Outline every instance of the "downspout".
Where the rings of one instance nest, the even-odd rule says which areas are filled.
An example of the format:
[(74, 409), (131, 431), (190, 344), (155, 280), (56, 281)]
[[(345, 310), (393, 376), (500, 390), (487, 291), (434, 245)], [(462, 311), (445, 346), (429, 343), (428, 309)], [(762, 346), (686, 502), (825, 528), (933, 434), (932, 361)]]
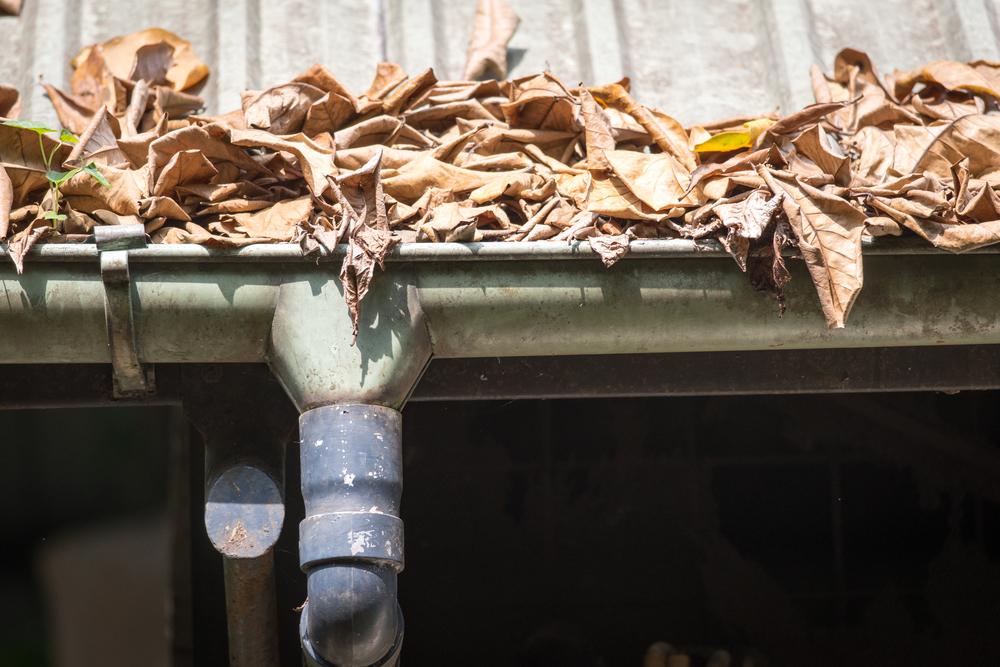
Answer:
[(341, 404), (311, 409), (300, 416), (302, 487), (306, 516), (300, 527), (300, 563), (307, 576), (307, 602), (303, 605), (300, 629), (302, 647), (311, 667), (361, 667), (396, 664), (402, 646), (403, 620), (397, 601), (397, 575), (403, 568), (403, 524), (398, 515), (402, 489), (401, 413), (385, 406)]
[(307, 596), (300, 622), (300, 639), (309, 667), (394, 667), (398, 662), (403, 640), (403, 617), (397, 601), (397, 575), (403, 568), (403, 526), (399, 510), (402, 491), (402, 407), (431, 358), (431, 342), (424, 316), (419, 306), (412, 273), (404, 269), (394, 273), (395, 280), (377, 280), (364, 305), (362, 325), (356, 343), (351, 345), (351, 324), (338, 282), (311, 271), (290, 275), (280, 289), (271, 332), (269, 364), (303, 414), (299, 417), (301, 470), (305, 517), (300, 525), (299, 562), (307, 577)]

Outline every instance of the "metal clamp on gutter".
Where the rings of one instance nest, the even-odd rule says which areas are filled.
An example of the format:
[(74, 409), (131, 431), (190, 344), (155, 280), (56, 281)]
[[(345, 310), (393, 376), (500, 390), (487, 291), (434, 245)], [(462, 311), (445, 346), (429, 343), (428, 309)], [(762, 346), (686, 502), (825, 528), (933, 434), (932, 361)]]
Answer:
[(94, 228), (96, 244), (100, 254), (101, 272), (105, 293), (105, 307), (108, 341), (113, 369), (114, 384), (113, 393), (115, 397), (131, 397), (149, 394), (155, 391), (153, 369), (143, 367), (140, 361), (136, 341), (134, 319), (134, 307), (128, 259), (129, 250), (146, 247), (146, 234), (142, 224), (99, 226)]

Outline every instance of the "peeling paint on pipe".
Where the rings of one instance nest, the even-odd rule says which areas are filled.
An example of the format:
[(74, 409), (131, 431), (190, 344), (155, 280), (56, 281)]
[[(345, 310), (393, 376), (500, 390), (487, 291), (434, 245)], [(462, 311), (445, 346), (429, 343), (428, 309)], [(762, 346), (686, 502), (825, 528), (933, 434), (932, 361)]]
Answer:
[(301, 622), (302, 645), (310, 667), (365, 667), (397, 664), (403, 636), (402, 616), (397, 601), (397, 575), (403, 568), (403, 524), (399, 516), (402, 487), (401, 414), (390, 408), (369, 405), (339, 404), (306, 411), (300, 418), (302, 481), (305, 517), (300, 526), (300, 564), (307, 577), (307, 601), (303, 608)]

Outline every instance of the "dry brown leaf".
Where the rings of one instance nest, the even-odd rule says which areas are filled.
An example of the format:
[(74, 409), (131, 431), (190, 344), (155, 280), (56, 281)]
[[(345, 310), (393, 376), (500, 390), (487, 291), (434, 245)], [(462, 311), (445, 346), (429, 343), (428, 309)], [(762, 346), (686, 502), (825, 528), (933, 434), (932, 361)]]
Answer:
[(976, 179), (970, 178), (968, 167), (968, 160), (964, 160), (953, 167), (954, 189), (954, 196), (951, 203), (955, 211), (962, 219), (977, 222), (983, 222), (1000, 219), (1000, 196), (989, 183)]
[(414, 101), (418, 101), (437, 83), (437, 79), (432, 69), (428, 68), (415, 77), (407, 79), (394, 88), (389, 94), (384, 97), (382, 106), (384, 114), (398, 114), (408, 109)]
[(525, 172), (503, 172), (491, 174), (492, 178), (484, 184), (468, 193), (468, 199), (475, 203), (480, 204), (498, 199), (503, 196), (519, 198), (531, 201), (540, 201), (548, 199), (555, 193), (556, 185), (553, 179), (544, 177), (538, 174)]
[[(154, 119), (158, 121), (157, 114), (161, 117), (168, 116), (173, 119), (182, 118), (202, 108), (205, 101), (199, 96), (184, 92), (174, 90), (165, 86), (156, 86), (153, 96)], [(136, 94), (133, 90), (133, 100)]]
[(893, 165), (895, 150), (895, 133), (869, 126), (864, 128), (844, 141), (845, 147), (859, 156), (851, 162), (852, 178), (852, 185), (875, 185), (883, 182), (888, 179)]
[(215, 166), (198, 150), (184, 150), (174, 154), (159, 173), (152, 190), (154, 196), (170, 196), (178, 186), (196, 182), (204, 182), (209, 180), (219, 173)]
[(90, 235), (97, 222), (94, 218), (87, 214), (73, 210), (72, 207), (67, 205), (64, 211), (68, 218), (63, 222), (62, 229), (64, 235), (80, 234), (83, 235)]
[(439, 81), (429, 93), (427, 103), (434, 105), (445, 104), (473, 99), (500, 98), (502, 95), (499, 81), (492, 79), (481, 81)]
[(848, 107), (832, 115), (830, 122), (844, 131), (853, 132), (867, 126), (879, 126), (898, 123), (920, 124), (920, 118), (916, 113), (900, 105), (878, 75), (867, 54), (853, 49), (843, 49), (835, 58), (833, 77), (826, 77), (814, 69), (813, 82), (814, 93), (818, 103), (841, 102), (852, 102)]
[(317, 197), (321, 196), (328, 186), (327, 177), (338, 173), (333, 158), (334, 151), (320, 146), (302, 134), (298, 134), (285, 137), (276, 137), (267, 132), (256, 130), (233, 130), (230, 135), (232, 143), (237, 146), (264, 147), (276, 151), (285, 151), (296, 157), (300, 169), (311, 192)]
[(747, 260), (752, 242), (761, 238), (779, 209), (785, 194), (778, 193), (770, 197), (764, 190), (753, 190), (745, 197), (735, 202), (713, 206), (712, 211), (727, 230), (727, 235), (719, 237), (725, 248), (733, 257), (743, 272), (747, 270)]
[(628, 253), (630, 240), (628, 236), (624, 234), (612, 236), (593, 236), (588, 239), (588, 243), (593, 251), (598, 254), (602, 262), (606, 268), (610, 268)]
[(0, 0), (0, 13), (4, 13), (17, 16), (20, 12), (22, 3), (22, 0)]
[(375, 76), (372, 83), (367, 91), (363, 95), (363, 97), (372, 100), (380, 100), (389, 94), (392, 90), (406, 79), (406, 74), (402, 67), (397, 63), (385, 62), (380, 62), (377, 66)]
[(274, 202), (267, 200), (254, 200), (242, 198), (229, 199), (203, 207), (197, 211), (196, 215), (200, 217), (216, 214), (224, 214), (245, 213), (257, 211), (270, 207)]
[(161, 41), (141, 46), (136, 50), (133, 63), (127, 79), (136, 82), (143, 81), (151, 85), (169, 85), (167, 74), (173, 62), (174, 47), (166, 41)]
[(139, 217), (143, 219), (152, 221), (158, 220), (160, 226), (167, 220), (176, 220), (185, 222), (189, 222), (191, 218), (188, 212), (183, 209), (175, 200), (169, 197), (156, 196), (143, 199), (138, 202)]
[[(191, 126), (174, 130), (154, 139), (148, 143), (146, 162), (151, 169), (154, 178), (159, 176), (160, 171), (176, 153), (188, 150), (197, 150), (214, 163), (229, 162), (239, 168), (255, 174), (267, 171), (262, 168), (242, 150), (235, 146), (236, 141), (230, 142), (228, 129), (211, 125), (202, 127)], [(125, 142), (119, 140), (119, 146), (128, 153)], [(268, 138), (273, 135), (265, 134)]]
[(967, 158), (969, 172), (972, 177), (984, 180), (992, 185), (1000, 185), (1000, 116), (976, 114), (961, 117), (942, 129), (924, 148), (923, 153), (909, 171), (920, 172), (928, 170), (943, 178), (950, 178), (951, 166)]
[(980, 62), (975, 66), (954, 61), (933, 61), (907, 74), (897, 74), (894, 78), (894, 92), (897, 98), (901, 99), (910, 93), (917, 83), (930, 83), (937, 84), (950, 91), (960, 91), (988, 96), (1000, 100), (1000, 64)]
[(389, 230), (380, 175), (381, 153), (377, 153), (366, 165), (351, 174), (340, 177), (333, 190), (342, 208), (342, 229), (346, 228), (348, 247), (340, 272), (344, 295), (352, 322), (353, 335), (356, 342), (360, 324), (360, 304), (368, 293), (376, 266), (383, 269), (385, 257), (398, 240)]
[(479, 0), (469, 41), (463, 78), (473, 80), (488, 76), (503, 79), (507, 73), (507, 46), (517, 29), (521, 20), (505, 0)]
[(502, 173), (493, 173), (461, 168), (438, 160), (428, 153), (422, 153), (419, 157), (409, 162), (391, 174), (387, 174), (381, 182), (386, 193), (399, 201), (410, 204), (418, 200), (426, 190), (433, 187), (454, 192), (470, 192), (499, 179), (505, 179), (506, 175)]
[[(945, 129), (944, 125), (934, 126), (896, 124), (892, 129), (893, 152), (893, 160), (889, 175), (893, 177), (905, 176), (916, 171), (917, 164), (926, 154), (936, 139)], [(939, 161), (928, 166), (932, 169), (936, 169), (937, 175), (943, 178), (950, 177), (951, 162), (945, 164)]]
[(924, 91), (920, 94), (911, 96), (910, 101), (916, 111), (932, 120), (952, 121), (962, 116), (973, 114), (980, 114), (986, 111), (985, 99), (977, 96), (970, 99), (966, 96), (960, 96), (966, 99), (953, 99), (956, 95), (951, 95), (944, 91), (932, 90), (934, 91)]
[(864, 230), (865, 215), (845, 200), (798, 181), (795, 177), (760, 166), (758, 172), (774, 194), (784, 193), (783, 208), (797, 239), (798, 245), (817, 290), (821, 306), (830, 328), (842, 328), (863, 284), (863, 270), (861, 252), (861, 236)]
[(903, 233), (899, 224), (891, 218), (886, 216), (872, 216), (865, 219), (865, 229), (866, 233), (873, 237), (888, 236), (899, 236)]
[(54, 233), (54, 229), (45, 220), (36, 220), (12, 237), (7, 247), (7, 254), (14, 263), (17, 274), (24, 274), (24, 259), (31, 248), (44, 239)]
[(511, 101), (501, 105), (502, 112), (507, 123), (513, 128), (552, 130), (577, 133), (582, 129), (577, 120), (578, 104), (565, 86), (551, 73), (546, 72), (531, 79), (515, 85), (511, 96)]
[(270, 239), (276, 241), (288, 241), (292, 238), (296, 225), (305, 221), (311, 216), (313, 207), (311, 197), (307, 196), (296, 199), (282, 201), (262, 210), (252, 213), (240, 213), (222, 218), (231, 219), (236, 223), (236, 228), (250, 237)]
[(192, 222), (185, 222), (182, 227), (170, 226), (164, 226), (155, 230), (151, 237), (153, 243), (165, 243), (169, 244), (192, 243), (209, 247), (226, 248), (237, 248), (260, 243), (270, 243), (269, 239), (250, 237), (245, 236), (233, 237), (217, 234), (212, 234), (204, 228)]
[(430, 129), (440, 131), (455, 123), (458, 118), (465, 120), (484, 120), (488, 121), (499, 120), (478, 100), (473, 99), (442, 103), (424, 107), (408, 112), (404, 115), (405, 121), (409, 126), (420, 129)]
[(3, 166), (0, 164), (0, 240), (5, 240), (9, 229), (10, 213), (13, 206), (13, 185)]
[(48, 84), (42, 84), (52, 104), (61, 125), (75, 134), (81, 134), (88, 126), (95, 111), (85, 105), (82, 100), (66, 93)]
[(617, 83), (589, 89), (593, 96), (604, 103), (632, 116), (649, 134), (654, 143), (663, 151), (672, 155), (689, 171), (694, 170), (697, 165), (697, 156), (688, 146), (688, 137), (682, 126), (675, 120), (663, 113), (656, 114), (634, 100), (623, 85)]
[(595, 175), (588, 175), (585, 181), (587, 185), (586, 198), (583, 206), (586, 211), (596, 214), (626, 220), (658, 220), (665, 216), (658, 215), (647, 206), (619, 179), (613, 175)]
[(770, 241), (752, 249), (747, 259), (746, 271), (752, 287), (756, 290), (771, 294), (777, 299), (779, 317), (785, 312), (784, 287), (790, 282), (791, 276), (787, 269), (782, 253), (784, 249), (794, 247), (793, 233), (786, 219), (776, 215)]
[[(33, 131), (0, 124), (0, 167), (4, 168), (11, 183), (15, 208), (24, 203), (28, 195), (36, 191), (47, 187), (46, 166), (41, 151), (39, 136)], [(41, 139), (46, 154), (56, 151), (52, 164), (61, 164), (69, 154), (70, 147), (66, 144), (60, 144), (47, 136)]]
[(80, 135), (77, 143), (72, 149), (64, 164), (70, 166), (82, 166), (87, 163), (94, 162), (100, 165), (108, 165), (121, 167), (128, 164), (128, 159), (118, 146), (117, 141), (120, 134), (120, 128), (118, 120), (104, 108), (93, 115), (88, 125)]
[(851, 180), (850, 161), (832, 135), (826, 133), (819, 124), (815, 124), (800, 133), (792, 142), (798, 152), (804, 155), (814, 162), (824, 173), (832, 177), (834, 182), (839, 185), (845, 186), (849, 185)]
[(317, 63), (313, 65), (307, 70), (294, 78), (293, 81), (308, 84), (321, 90), (325, 93), (333, 93), (349, 99), (355, 105), (357, 101), (353, 94), (328, 70), (322, 65)]
[(746, 170), (760, 164), (767, 164), (777, 167), (784, 167), (785, 163), (780, 151), (774, 145), (754, 151), (749, 151), (735, 155), (723, 162), (715, 162), (701, 165), (691, 173), (690, 181), (687, 187), (688, 192), (694, 191), (703, 182), (723, 174), (730, 174)]
[(324, 91), (307, 83), (292, 82), (276, 86), (258, 93), (245, 94), (242, 103), (246, 128), (264, 129), (278, 135), (294, 134), (302, 130), (308, 114), (313, 104), (324, 97)]
[(0, 84), (0, 118), (16, 119), (19, 115), (20, 109), (20, 92), (15, 88)]
[(115, 111), (117, 104), (116, 94), (117, 88), (113, 75), (107, 69), (100, 49), (95, 47), (87, 50), (86, 54), (81, 53), (72, 62), (74, 70), (70, 78), (70, 90), (76, 98), (82, 100), (87, 107), (93, 110), (106, 106)]
[(345, 291), (345, 297), (352, 320), (352, 329), (355, 343), (359, 332), (360, 322), (360, 304), (369, 291), (376, 266), (384, 270), (384, 259), (399, 240), (387, 230), (378, 229), (365, 225), (358, 225), (350, 235), (347, 253), (340, 274)]
[(339, 93), (331, 91), (311, 104), (307, 112), (303, 126), (302, 131), (306, 136), (313, 137), (322, 132), (334, 133), (342, 128), (346, 122), (355, 115), (355, 105), (352, 100)]
[(603, 154), (617, 178), (640, 200), (653, 212), (661, 212), (679, 205), (694, 204), (692, 195), (684, 196), (688, 188), (689, 177), (685, 168), (671, 155), (667, 153), (649, 154), (624, 150), (606, 150)]
[(372, 145), (387, 145), (399, 133), (405, 123), (402, 119), (387, 115), (381, 115), (362, 121), (338, 131), (334, 136), (335, 144), (338, 149), (354, 148)]
[(773, 135), (783, 135), (792, 133), (808, 125), (815, 123), (828, 115), (846, 107), (847, 101), (813, 104), (780, 119), (766, 130)]
[(101, 169), (101, 173), (109, 183), (109, 187), (102, 185), (87, 173), (79, 173), (62, 185), (61, 190), (66, 200), (75, 210), (88, 213), (101, 209), (105, 209), (119, 215), (139, 215), (139, 201), (149, 195), (146, 186), (147, 179), (144, 172), (117, 168), (105, 165)]
[(417, 240), (428, 240), (434, 242), (471, 242), (475, 240), (477, 229), (485, 227), (504, 229), (511, 227), (509, 218), (500, 206), (463, 206), (455, 201), (434, 206), (428, 221), (418, 225)]
[(888, 199), (873, 196), (870, 204), (900, 224), (917, 234), (937, 248), (957, 253), (964, 252), (1000, 242), (1000, 219), (978, 223), (962, 224), (947, 224), (933, 219), (915, 216), (906, 211), (910, 202), (904, 199)]
[(205, 79), (209, 73), (207, 66), (197, 58), (190, 43), (174, 34), (160, 28), (152, 28), (142, 31), (114, 38), (96, 45), (85, 47), (72, 61), (73, 68), (79, 68), (93, 55), (98, 56), (112, 76), (129, 80), (138, 50), (143, 47), (164, 42), (173, 47), (172, 62), (166, 77), (173, 89), (182, 91), (190, 89)]
[(611, 169), (604, 152), (608, 150), (615, 150), (616, 142), (611, 132), (611, 128), (603, 111), (588, 91), (582, 90), (579, 94), (581, 102), (581, 115), (583, 120), (585, 144), (589, 168), (600, 170)]

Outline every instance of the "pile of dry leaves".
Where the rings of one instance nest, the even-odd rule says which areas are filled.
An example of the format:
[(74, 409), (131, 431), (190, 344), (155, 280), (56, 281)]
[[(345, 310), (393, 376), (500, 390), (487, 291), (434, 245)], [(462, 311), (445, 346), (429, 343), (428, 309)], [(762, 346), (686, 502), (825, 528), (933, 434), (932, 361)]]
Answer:
[[(431, 69), (409, 76), (395, 63), (379, 63), (371, 86), (358, 96), (318, 64), (288, 82), (243, 94), (242, 108), (217, 116), (198, 115), (203, 105), (196, 92), (209, 73), (188, 42), (157, 28), (88, 47), (76, 57), (69, 92), (45, 86), (63, 126), (80, 137), (75, 145), (22, 128), (0, 125), (0, 234), (20, 271), (25, 251), (35, 242), (86, 242), (94, 225), (142, 222), (154, 242), (234, 247), (255, 243), (296, 242), (307, 253), (329, 254), (340, 242), (349, 245), (341, 276), (353, 315), (387, 252), (398, 242), (542, 241), (588, 240), (609, 266), (626, 253), (632, 238), (718, 239), (756, 287), (779, 296), (788, 279), (781, 251), (795, 248), (810, 269), (829, 326), (842, 326), (863, 283), (861, 237), (913, 232), (939, 248), (959, 252), (1000, 241), (1000, 114), (1000, 63), (942, 61), (880, 79), (865, 53), (842, 50), (829, 77), (814, 68), (812, 79), (817, 103), (784, 117), (752, 116), (686, 128), (663, 111), (645, 106), (629, 95), (629, 80), (593, 87), (568, 85), (548, 72), (507, 81), (473, 79), (486, 74), (504, 75), (506, 46), (519, 20), (501, 0), (482, 0), (477, 13), (464, 81), (439, 81)], [(45, 219), (53, 204), (42, 156), (53, 151), (65, 169), (95, 163), (109, 186), (81, 172), (59, 186), (62, 220)], [(0, 85), (0, 117), (17, 117), (18, 91)]]

